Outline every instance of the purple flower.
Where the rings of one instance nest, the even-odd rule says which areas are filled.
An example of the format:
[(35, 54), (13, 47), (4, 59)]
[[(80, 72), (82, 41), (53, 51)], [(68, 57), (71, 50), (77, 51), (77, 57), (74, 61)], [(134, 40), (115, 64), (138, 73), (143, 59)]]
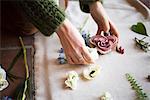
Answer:
[(58, 59), (58, 63), (61, 64), (66, 64), (67, 62), (66, 57), (65, 59), (64, 49), (62, 48), (58, 51), (59, 53), (59, 57), (56, 59)]
[(8, 96), (4, 96), (3, 95), (2, 100), (14, 100), (10, 97)]

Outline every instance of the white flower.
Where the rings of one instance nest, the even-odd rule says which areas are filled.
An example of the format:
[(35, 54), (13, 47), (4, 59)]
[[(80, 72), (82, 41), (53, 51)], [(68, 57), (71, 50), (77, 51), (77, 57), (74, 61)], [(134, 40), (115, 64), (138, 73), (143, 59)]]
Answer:
[(90, 53), (92, 58), (94, 59), (92, 60), (97, 60), (99, 57), (98, 52), (97, 54), (97, 49), (95, 48), (91, 48), (87, 47), (89, 52)]
[(1, 91), (6, 88), (9, 84), (7, 81), (8, 80), (2, 79), (0, 81), (0, 91)]
[(79, 80), (79, 76), (78, 75), (75, 71), (70, 71), (69, 73), (68, 71), (68, 76), (66, 81), (65, 82), (66, 86), (71, 88), (72, 89), (76, 89), (77, 87), (77, 81)]
[(100, 98), (100, 100), (113, 100), (113, 99), (111, 95), (109, 92), (105, 92)]
[(83, 70), (83, 74), (84, 78), (88, 79), (89, 80), (94, 79), (98, 74), (100, 70), (101, 69), (97, 66), (91, 65), (93, 66), (90, 66), (87, 68)]
[(0, 91), (1, 91), (6, 88), (9, 84), (7, 80), (6, 79), (6, 74), (5, 70), (1, 68), (1, 65), (0, 68)]

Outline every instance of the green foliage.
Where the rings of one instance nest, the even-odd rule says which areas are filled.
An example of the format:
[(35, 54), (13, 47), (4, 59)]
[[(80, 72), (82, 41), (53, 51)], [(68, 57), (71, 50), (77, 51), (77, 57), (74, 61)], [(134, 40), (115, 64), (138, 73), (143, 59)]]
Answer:
[(131, 30), (139, 34), (141, 34), (147, 36), (148, 36), (146, 29), (143, 23), (142, 22), (138, 22), (137, 25), (133, 25), (131, 26)]
[(145, 51), (145, 52), (150, 51), (150, 44), (149, 43), (144, 41), (144, 39), (147, 37), (145, 37), (141, 39), (139, 39), (135, 37), (136, 45), (140, 47), (141, 49)]
[(148, 100), (148, 97), (146, 93), (144, 93), (142, 88), (137, 82), (131, 75), (127, 73), (128, 74), (125, 74), (127, 79), (130, 83), (131, 86), (134, 91), (135, 89), (135, 92), (137, 96), (137, 100)]

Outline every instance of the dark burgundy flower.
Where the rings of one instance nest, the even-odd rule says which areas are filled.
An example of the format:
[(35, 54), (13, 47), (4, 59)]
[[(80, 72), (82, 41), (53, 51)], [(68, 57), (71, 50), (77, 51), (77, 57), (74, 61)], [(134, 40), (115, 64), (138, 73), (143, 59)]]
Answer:
[(90, 43), (94, 45), (94, 47), (95, 45), (97, 49), (101, 54), (105, 54), (108, 53), (113, 49), (115, 48), (118, 42), (118, 38), (116, 36), (112, 35), (103, 36), (101, 35), (97, 35), (90, 38)]

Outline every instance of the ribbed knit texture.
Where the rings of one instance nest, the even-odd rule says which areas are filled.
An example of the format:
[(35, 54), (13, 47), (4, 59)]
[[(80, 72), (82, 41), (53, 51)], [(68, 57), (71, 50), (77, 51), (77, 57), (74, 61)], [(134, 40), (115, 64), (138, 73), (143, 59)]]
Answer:
[(90, 11), (89, 5), (94, 2), (99, 1), (103, 2), (101, 1), (103, 0), (79, 0), (80, 2), (80, 7), (83, 12), (89, 13)]
[(65, 15), (63, 11), (59, 8), (53, 0), (22, 0), (20, 3), (20, 4), (23, 9), (25, 13), (29, 19), (35, 26), (36, 27), (38, 28), (40, 32), (47, 36), (50, 36), (64, 20), (65, 19)]

